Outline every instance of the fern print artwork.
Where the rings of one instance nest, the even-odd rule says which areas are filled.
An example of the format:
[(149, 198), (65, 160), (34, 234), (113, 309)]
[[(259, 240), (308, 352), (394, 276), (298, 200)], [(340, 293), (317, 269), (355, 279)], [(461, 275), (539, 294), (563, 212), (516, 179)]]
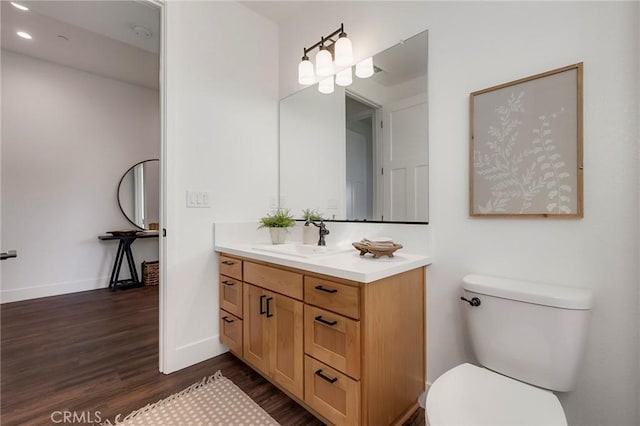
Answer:
[(577, 99), (577, 68), (572, 68), (573, 72), (562, 72), (501, 86), (472, 94), (472, 180), (471, 212), (480, 215), (540, 215), (545, 216), (576, 215), (581, 213), (579, 187), (581, 188), (581, 174), (579, 170), (578, 119), (579, 111)]

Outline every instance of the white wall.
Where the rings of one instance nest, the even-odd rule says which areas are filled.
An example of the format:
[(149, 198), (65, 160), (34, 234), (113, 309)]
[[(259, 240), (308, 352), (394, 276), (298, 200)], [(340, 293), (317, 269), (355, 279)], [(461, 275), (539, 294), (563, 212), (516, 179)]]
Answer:
[[(255, 221), (269, 210), (269, 197), (277, 194), (277, 125), (278, 121), (277, 60), (277, 26), (235, 2), (166, 2), (167, 79), (166, 192), (166, 277), (167, 287), (162, 297), (165, 330), (163, 371), (168, 373), (224, 352), (218, 337), (218, 273), (213, 250), (213, 222), (233, 220)], [(186, 209), (186, 190), (210, 191), (212, 208)]]
[[(474, 360), (463, 336), (462, 308), (458, 300), (461, 278), (470, 271), (594, 288), (595, 304), (582, 373), (575, 390), (560, 397), (571, 425), (639, 425), (638, 257), (638, 85), (639, 3), (575, 2), (347, 2), (325, 2), (321, 11), (294, 17), (280, 28), (280, 97), (300, 89), (295, 78), (300, 49), (343, 22), (359, 59), (382, 50), (422, 30), (429, 29), (430, 218), (435, 260), (428, 273), (428, 378), (430, 382), (457, 363)], [(583, 220), (477, 219), (468, 218), (468, 104), (470, 92), (580, 61), (584, 61), (584, 146), (585, 216)]]
[[(158, 91), (113, 80), (7, 51), (2, 49), (2, 229), (1, 246), (3, 250), (18, 249), (18, 258), (2, 262), (2, 302), (6, 302), (93, 289), (107, 286), (118, 241), (101, 242), (96, 237), (109, 230), (132, 229), (118, 208), (116, 191), (121, 175), (137, 161), (159, 157), (160, 139)], [(133, 248), (138, 268), (143, 260), (158, 259), (157, 239), (135, 241)]]

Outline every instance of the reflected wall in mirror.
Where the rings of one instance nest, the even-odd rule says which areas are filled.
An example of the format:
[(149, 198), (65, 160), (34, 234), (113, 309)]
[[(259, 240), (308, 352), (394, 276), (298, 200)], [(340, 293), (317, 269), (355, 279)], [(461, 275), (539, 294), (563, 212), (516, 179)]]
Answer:
[(316, 85), (308, 87), (280, 101), (280, 191), (281, 207), (288, 208), (300, 219), (303, 209), (319, 209), (328, 220), (356, 221), (428, 223), (428, 167), (427, 58), (427, 30), (373, 56), (375, 74), (366, 80), (354, 77), (353, 84), (346, 89), (338, 86), (332, 94), (319, 94)]
[(131, 167), (122, 177), (118, 186), (118, 202), (120, 209), (129, 222), (141, 229), (149, 229), (150, 224), (159, 222), (159, 188), (160, 180), (159, 159), (150, 159), (138, 163)]

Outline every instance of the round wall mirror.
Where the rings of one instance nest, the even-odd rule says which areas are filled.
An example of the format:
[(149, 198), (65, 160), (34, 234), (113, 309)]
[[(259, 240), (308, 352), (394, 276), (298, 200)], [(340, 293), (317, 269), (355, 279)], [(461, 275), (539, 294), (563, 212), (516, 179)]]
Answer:
[(120, 180), (118, 187), (118, 203), (121, 211), (128, 221), (139, 229), (151, 229), (150, 225), (159, 223), (159, 190), (160, 180), (159, 159), (152, 159), (139, 162), (126, 171)]

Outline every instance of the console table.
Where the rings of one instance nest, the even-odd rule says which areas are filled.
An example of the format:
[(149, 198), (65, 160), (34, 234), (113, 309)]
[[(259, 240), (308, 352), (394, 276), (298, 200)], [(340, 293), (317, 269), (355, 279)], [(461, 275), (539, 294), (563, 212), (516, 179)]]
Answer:
[[(107, 234), (98, 236), (98, 239), (103, 241), (112, 240), (119, 240), (117, 252), (112, 269), (109, 283), (109, 287), (114, 291), (118, 288), (125, 289), (134, 287), (138, 287), (143, 285), (138, 276), (136, 266), (131, 248), (132, 243), (139, 238), (158, 238), (160, 232), (156, 231), (141, 231), (140, 233), (123, 235), (113, 235)], [(130, 279), (119, 279), (122, 263), (126, 256), (130, 275)]]

